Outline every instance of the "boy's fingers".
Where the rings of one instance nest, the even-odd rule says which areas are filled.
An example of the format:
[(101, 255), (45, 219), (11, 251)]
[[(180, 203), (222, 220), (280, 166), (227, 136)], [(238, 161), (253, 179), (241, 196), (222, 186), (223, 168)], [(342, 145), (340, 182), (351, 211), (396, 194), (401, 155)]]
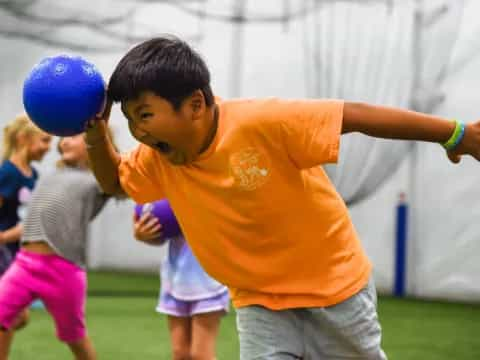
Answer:
[(150, 237), (150, 240), (158, 240), (163, 237), (163, 235), (161, 231), (153, 233)]
[(160, 230), (160, 232), (146, 236), (141, 237), (143, 238), (137, 239), (143, 242), (147, 243), (151, 245), (157, 245), (161, 243), (162, 242), (158, 240), (160, 240), (163, 238), (163, 234)]
[(106, 101), (105, 106), (101, 115), (101, 118), (108, 122), (108, 121), (110, 117), (112, 107), (113, 103), (113, 100), (107, 96), (107, 100)]
[(150, 232), (154, 231), (154, 229), (160, 225), (160, 229), (161, 227), (161, 225), (159, 224), (157, 219), (153, 218), (149, 220), (148, 221), (143, 227), (144, 230)]
[(140, 241), (149, 241), (155, 238), (161, 237), (160, 236), (161, 232), (159, 233), (152, 233), (148, 232), (146, 233), (142, 232), (139, 234), (137, 234), (136, 239)]
[(159, 220), (155, 219), (149, 223), (149, 226), (152, 232), (153, 231), (159, 230), (163, 227), (162, 226), (158, 221)]
[(141, 214), (140, 217), (137, 218), (136, 223), (137, 227), (139, 227), (143, 225), (146, 220), (145, 218), (145, 214)]
[(156, 236), (151, 238), (149, 242), (150, 245), (158, 246), (163, 244), (162, 237), (163, 239), (163, 235), (162, 234), (158, 236)]
[(459, 163), (461, 159), (461, 155), (460, 155), (457, 153), (451, 152), (447, 152), (447, 155), (451, 162), (455, 163)]
[(86, 122), (85, 129), (86, 130), (88, 130), (94, 128), (96, 124), (97, 120), (96, 118), (92, 118), (94, 119), (90, 119)]
[(147, 212), (142, 214), (139, 220), (139, 225), (141, 225), (143, 226), (147, 224), (150, 219), (152, 217), (150, 213)]
[(162, 225), (160, 224), (147, 224), (143, 229), (144, 231), (148, 233), (148, 235), (153, 235), (158, 236), (158, 234), (162, 228)]
[(162, 226), (158, 221), (156, 218), (155, 218), (147, 220), (143, 219), (135, 223), (135, 230), (137, 234), (141, 237), (149, 236), (153, 234), (153, 235), (157, 236), (161, 232)]
[(108, 122), (110, 115), (113, 102), (111, 99), (106, 96), (104, 103), (102, 106), (101, 110), (97, 113), (93, 119), (93, 120), (98, 121), (105, 120), (105, 122)]

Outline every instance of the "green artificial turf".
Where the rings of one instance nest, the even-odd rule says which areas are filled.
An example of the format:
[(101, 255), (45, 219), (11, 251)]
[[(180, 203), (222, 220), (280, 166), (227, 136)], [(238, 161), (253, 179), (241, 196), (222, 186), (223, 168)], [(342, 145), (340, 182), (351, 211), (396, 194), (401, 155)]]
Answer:
[[(165, 317), (156, 313), (154, 309), (159, 285), (158, 276), (150, 275), (115, 273), (89, 273), (89, 295), (87, 308), (89, 332), (93, 340), (100, 359), (107, 360), (137, 359), (146, 360), (170, 359), (169, 339)], [(383, 346), (390, 360), (480, 360), (480, 305), (472, 305), (441, 303), (379, 297), (379, 314), (383, 329)], [(47, 360), (70, 359), (71, 357), (66, 347), (55, 339), (52, 321), (44, 310), (33, 310), (29, 326), (16, 335), (10, 360)], [(217, 349), (217, 360), (238, 359), (238, 344), (234, 313), (232, 312), (223, 319)]]

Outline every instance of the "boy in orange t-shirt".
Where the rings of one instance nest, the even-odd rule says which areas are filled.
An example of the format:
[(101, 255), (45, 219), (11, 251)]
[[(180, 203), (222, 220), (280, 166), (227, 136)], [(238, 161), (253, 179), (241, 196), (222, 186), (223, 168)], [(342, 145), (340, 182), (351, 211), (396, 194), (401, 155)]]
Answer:
[[(211, 276), (228, 286), (237, 312), (241, 359), (310, 358), (343, 358), (386, 359), (381, 347), (381, 333), (376, 310), (376, 293), (371, 277), (371, 265), (361, 246), (345, 205), (320, 165), (337, 161), (341, 134), (355, 131), (378, 137), (427, 141), (444, 143), (451, 161), (458, 162), (461, 154), (480, 155), (480, 123), (465, 124), (411, 111), (332, 100), (287, 100), (273, 99), (224, 101), (213, 97), (209, 72), (201, 57), (184, 42), (173, 37), (161, 37), (144, 42), (128, 52), (116, 67), (108, 86), (109, 103), (104, 113), (90, 123), (86, 133), (92, 169), (105, 192), (113, 194), (125, 192), (139, 203), (168, 198), (195, 256)], [(133, 136), (142, 143), (130, 153), (121, 157), (111, 146), (105, 132), (112, 101), (120, 102)]]

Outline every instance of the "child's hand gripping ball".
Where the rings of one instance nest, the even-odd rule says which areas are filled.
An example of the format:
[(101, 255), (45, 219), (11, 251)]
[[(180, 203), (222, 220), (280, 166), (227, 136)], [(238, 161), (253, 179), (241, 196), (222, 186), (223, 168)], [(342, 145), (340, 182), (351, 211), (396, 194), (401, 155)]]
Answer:
[(163, 243), (169, 238), (177, 236), (182, 232), (173, 212), (167, 200), (160, 200), (155, 202), (135, 206), (135, 236), (140, 240), (150, 244), (159, 245)]

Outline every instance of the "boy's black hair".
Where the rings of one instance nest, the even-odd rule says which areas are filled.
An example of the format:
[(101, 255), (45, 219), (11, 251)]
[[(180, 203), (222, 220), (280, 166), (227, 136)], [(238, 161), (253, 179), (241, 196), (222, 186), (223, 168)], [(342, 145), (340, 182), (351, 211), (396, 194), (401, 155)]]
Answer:
[(210, 84), (210, 73), (205, 63), (198, 53), (193, 50), (187, 43), (173, 36), (168, 35), (151, 39), (140, 44), (131, 49), (118, 63), (110, 79), (108, 87), (108, 96), (115, 102), (122, 102), (137, 99), (142, 92), (150, 91), (170, 102), (175, 110), (179, 109), (184, 99), (191, 95), (194, 91), (200, 89), (203, 93), (207, 106), (214, 104), (214, 99)]

